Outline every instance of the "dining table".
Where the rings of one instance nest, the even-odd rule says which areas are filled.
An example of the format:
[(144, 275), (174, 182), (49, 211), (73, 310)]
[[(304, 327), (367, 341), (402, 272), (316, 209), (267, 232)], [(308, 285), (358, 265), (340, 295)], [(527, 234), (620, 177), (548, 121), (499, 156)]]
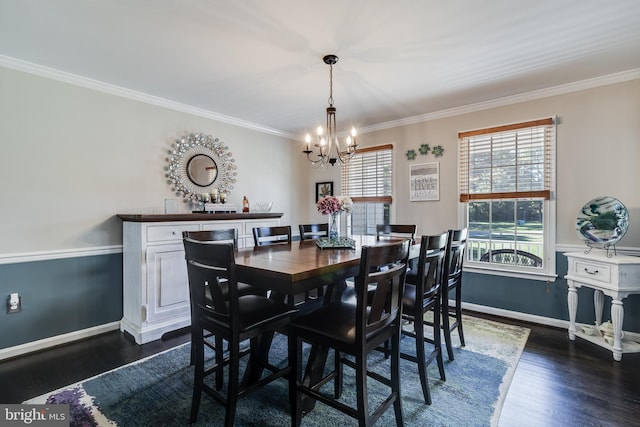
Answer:
[[(304, 240), (288, 243), (242, 249), (237, 250), (235, 259), (237, 280), (271, 292), (270, 297), (293, 304), (296, 296), (314, 289), (324, 288), (323, 304), (328, 304), (341, 299), (347, 286), (346, 280), (357, 276), (363, 246), (386, 244), (396, 239), (384, 238), (379, 240), (373, 235), (351, 236), (356, 248), (319, 247), (316, 240)], [(322, 377), (329, 349), (322, 346), (312, 346), (303, 381), (307, 385), (317, 383)], [(263, 370), (260, 363), (251, 363), (251, 357), (267, 358), (273, 335), (266, 335), (259, 342), (259, 348), (253, 350), (242, 381), (248, 383), (257, 382), (260, 378)], [(303, 412), (309, 412), (315, 405), (315, 399), (303, 399)], [(419, 240), (410, 247), (410, 258), (417, 258), (419, 251)]]

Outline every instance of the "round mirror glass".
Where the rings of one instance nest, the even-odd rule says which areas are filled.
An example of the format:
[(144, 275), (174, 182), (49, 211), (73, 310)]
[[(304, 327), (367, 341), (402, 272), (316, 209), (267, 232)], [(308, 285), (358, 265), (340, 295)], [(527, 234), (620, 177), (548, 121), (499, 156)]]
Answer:
[(210, 157), (204, 154), (198, 154), (190, 158), (187, 165), (187, 174), (190, 180), (196, 185), (202, 187), (207, 187), (214, 183), (217, 176), (217, 166), (214, 160)]

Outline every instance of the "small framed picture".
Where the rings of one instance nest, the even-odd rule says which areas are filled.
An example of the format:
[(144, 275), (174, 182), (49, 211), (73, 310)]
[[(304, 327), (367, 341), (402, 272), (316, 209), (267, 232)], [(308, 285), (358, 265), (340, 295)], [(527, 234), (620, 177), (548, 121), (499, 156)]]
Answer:
[(316, 183), (316, 203), (318, 202), (320, 198), (328, 196), (333, 196), (333, 182), (318, 182), (320, 183)]
[(410, 201), (435, 201), (439, 200), (439, 165), (438, 161), (433, 163), (429, 163), (416, 165), (410, 165)]

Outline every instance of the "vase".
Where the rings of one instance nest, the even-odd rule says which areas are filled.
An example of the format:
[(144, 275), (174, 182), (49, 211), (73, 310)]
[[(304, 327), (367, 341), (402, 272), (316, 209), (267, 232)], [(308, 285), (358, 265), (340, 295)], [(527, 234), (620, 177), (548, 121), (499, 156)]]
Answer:
[(336, 212), (330, 215), (330, 217), (329, 236), (330, 240), (338, 240), (339, 238), (339, 230), (337, 220), (339, 214), (340, 213)]

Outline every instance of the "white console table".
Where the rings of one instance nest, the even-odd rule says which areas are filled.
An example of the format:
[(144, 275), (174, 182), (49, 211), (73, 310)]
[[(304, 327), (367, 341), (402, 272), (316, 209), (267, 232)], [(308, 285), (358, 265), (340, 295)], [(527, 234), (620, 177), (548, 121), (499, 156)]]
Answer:
[(235, 228), (238, 232), (238, 244), (240, 248), (253, 246), (252, 227), (272, 226), (279, 225), (281, 213), (247, 214), (185, 214), (163, 215), (117, 215), (123, 221), (123, 316), (120, 327), (121, 331), (129, 333), (138, 344), (160, 339), (164, 333), (176, 330), (191, 325), (187, 270), (182, 239), (182, 231), (192, 231)]
[[(576, 336), (608, 349), (612, 351), (614, 360), (620, 361), (623, 353), (640, 352), (640, 344), (624, 338), (622, 330), (624, 314), (623, 301), (628, 295), (640, 293), (640, 257), (624, 256), (618, 255), (607, 257), (605, 251), (595, 250), (587, 254), (579, 252), (563, 254), (568, 258), (568, 272), (565, 278), (568, 284), (568, 305), (570, 322), (568, 331), (569, 339), (574, 341)], [(590, 325), (582, 324), (576, 324), (575, 320), (578, 303), (577, 289), (583, 286), (594, 289), (595, 323)], [(602, 337), (598, 328), (602, 322), (604, 295), (611, 297), (611, 320), (613, 327), (613, 339), (606, 340)]]

